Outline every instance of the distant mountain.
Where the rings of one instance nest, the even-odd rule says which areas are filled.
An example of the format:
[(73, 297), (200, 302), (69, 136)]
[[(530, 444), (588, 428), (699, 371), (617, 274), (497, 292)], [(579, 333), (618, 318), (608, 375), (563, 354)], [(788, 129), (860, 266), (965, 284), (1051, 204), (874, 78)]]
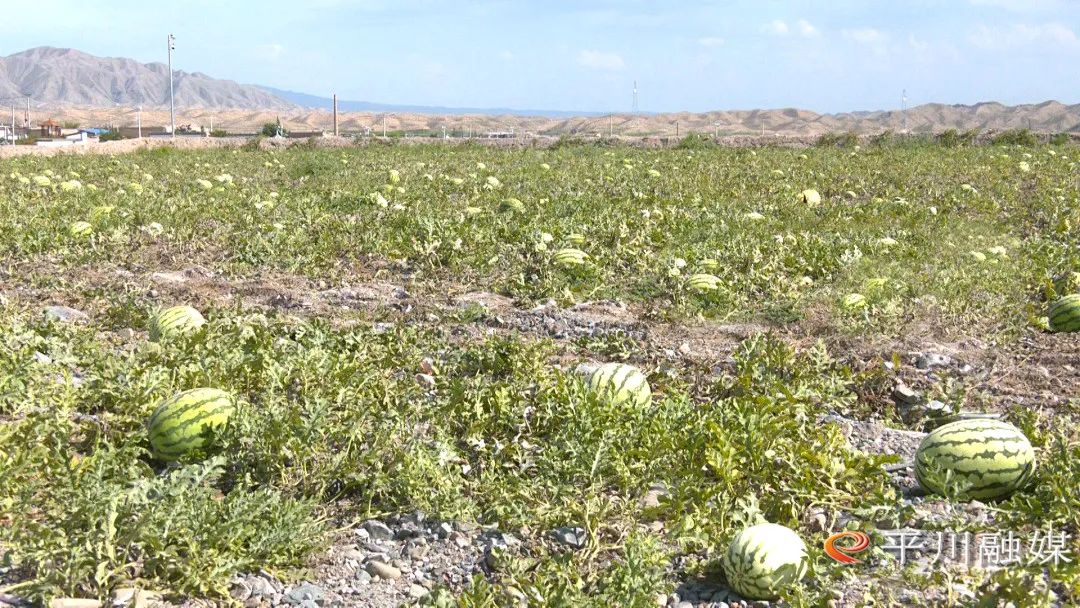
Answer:
[[(39, 102), (55, 105), (110, 107), (118, 104), (128, 106), (164, 107), (168, 105), (168, 67), (161, 63), (144, 64), (130, 59), (97, 57), (72, 49), (39, 47), (0, 58), (0, 97), (28, 96)], [(279, 110), (295, 109), (294, 104), (256, 86), (242, 85), (232, 81), (215, 79), (203, 73), (190, 73), (173, 70), (176, 107), (191, 108), (274, 109)]]
[[(562, 118), (581, 116), (594, 116), (607, 115), (599, 112), (584, 112), (499, 108), (473, 108), (391, 104), (362, 101), (350, 101), (338, 99), (339, 112), (371, 112), (375, 113), (396, 112), (419, 114), (462, 115), (505, 115)], [(333, 110), (333, 98), (323, 97), (263, 86), (263, 90), (303, 108)]]

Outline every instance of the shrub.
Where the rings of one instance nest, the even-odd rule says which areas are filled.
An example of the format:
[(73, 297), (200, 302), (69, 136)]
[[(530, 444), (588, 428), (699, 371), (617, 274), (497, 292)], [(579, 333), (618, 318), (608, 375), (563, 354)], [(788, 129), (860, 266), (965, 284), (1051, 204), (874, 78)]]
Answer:
[(993, 137), (991, 143), (998, 145), (1009, 145), (1032, 146), (1036, 145), (1038, 141), (1037, 137), (1028, 129), (1015, 129), (1005, 131)]
[(269, 122), (264, 124), (261, 129), (259, 134), (266, 137), (274, 137), (280, 134), (283, 135), (287, 133), (279, 121), (274, 122)]
[(859, 143), (858, 135), (852, 131), (842, 133), (828, 132), (819, 137), (815, 145), (818, 147), (853, 147)]
[(690, 133), (682, 139), (676, 147), (678, 149), (698, 150), (711, 148), (716, 146), (716, 142), (711, 138), (703, 134), (697, 133)]

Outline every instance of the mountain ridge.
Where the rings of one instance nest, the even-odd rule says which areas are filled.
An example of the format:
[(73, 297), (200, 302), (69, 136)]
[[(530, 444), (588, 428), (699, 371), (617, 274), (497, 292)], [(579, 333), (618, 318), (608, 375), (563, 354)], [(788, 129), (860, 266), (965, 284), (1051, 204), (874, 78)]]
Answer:
[[(693, 132), (733, 135), (773, 134), (812, 135), (840, 131), (871, 133), (884, 131), (997, 130), (1024, 128), (1047, 132), (1080, 132), (1080, 104), (1069, 105), (1054, 100), (1009, 106), (992, 100), (969, 104), (928, 103), (902, 111), (893, 109), (824, 113), (796, 108), (721, 110), (706, 112), (631, 113), (572, 112), (499, 108), (456, 108), (339, 100), (339, 125), (343, 131), (378, 130), (385, 124), (389, 130), (441, 132), (467, 129), (473, 132), (514, 130), (542, 134), (578, 133), (583, 134), (664, 135)], [(144, 125), (163, 124), (160, 110), (168, 108), (168, 67), (162, 62), (141, 63), (127, 58), (94, 56), (72, 48), (38, 47), (0, 58), (0, 98), (33, 97), (36, 114), (88, 124), (133, 121), (134, 116), (117, 117), (116, 106), (143, 106)], [(252, 130), (279, 117), (294, 130), (329, 130), (332, 126), (330, 98), (213, 78), (202, 72), (174, 71), (178, 122), (210, 122), (235, 131)]]

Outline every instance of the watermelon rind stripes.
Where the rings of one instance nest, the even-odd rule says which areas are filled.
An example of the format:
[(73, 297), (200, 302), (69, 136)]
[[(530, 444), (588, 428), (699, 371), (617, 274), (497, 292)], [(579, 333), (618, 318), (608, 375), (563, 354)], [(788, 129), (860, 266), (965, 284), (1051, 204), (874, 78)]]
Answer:
[(575, 266), (584, 264), (589, 255), (579, 249), (571, 248), (565, 248), (557, 251), (554, 255), (554, 259), (557, 264), (564, 266)]
[(205, 324), (205, 319), (198, 310), (190, 306), (182, 305), (168, 308), (152, 318), (149, 327), (149, 332), (151, 341), (157, 341), (164, 337), (172, 336), (196, 329)]
[(765, 523), (749, 527), (738, 533), (729, 546), (721, 562), (730, 588), (745, 598), (755, 600), (775, 600), (783, 592), (803, 578), (808, 568), (805, 542), (792, 530), (777, 524)]
[(154, 454), (158, 459), (170, 461), (177, 460), (195, 449), (204, 447), (207, 430), (225, 425), (235, 409), (235, 398), (229, 393), (220, 389), (208, 388), (198, 388), (179, 393), (163, 401), (152, 414), (147, 424), (150, 443)]
[(931, 493), (945, 495), (950, 486), (960, 500), (1001, 498), (1025, 487), (1034, 475), (1036, 462), (1033, 448), (1020, 429), (1003, 421), (987, 419), (973, 419), (953, 422), (937, 428), (922, 441), (916, 454), (916, 477), (922, 487)]
[(646, 375), (635, 367), (630, 365), (619, 363), (607, 363), (597, 368), (591, 375), (589, 381), (590, 388), (597, 396), (601, 400), (614, 405), (631, 405), (641, 407), (649, 405), (651, 401), (651, 390)]
[(1054, 302), (1049, 311), (1049, 325), (1052, 331), (1063, 333), (1080, 331), (1080, 293), (1065, 296)]
[(687, 281), (688, 288), (700, 291), (711, 291), (719, 288), (721, 280), (714, 275), (705, 273), (698, 273), (690, 276)]

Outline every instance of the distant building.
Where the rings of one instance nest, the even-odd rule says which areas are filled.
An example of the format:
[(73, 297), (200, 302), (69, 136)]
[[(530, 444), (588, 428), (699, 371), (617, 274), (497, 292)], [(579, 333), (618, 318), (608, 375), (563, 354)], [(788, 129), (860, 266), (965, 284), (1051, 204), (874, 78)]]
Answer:
[(44, 138), (58, 138), (63, 137), (63, 129), (61, 125), (50, 119), (39, 124), (40, 136)]

